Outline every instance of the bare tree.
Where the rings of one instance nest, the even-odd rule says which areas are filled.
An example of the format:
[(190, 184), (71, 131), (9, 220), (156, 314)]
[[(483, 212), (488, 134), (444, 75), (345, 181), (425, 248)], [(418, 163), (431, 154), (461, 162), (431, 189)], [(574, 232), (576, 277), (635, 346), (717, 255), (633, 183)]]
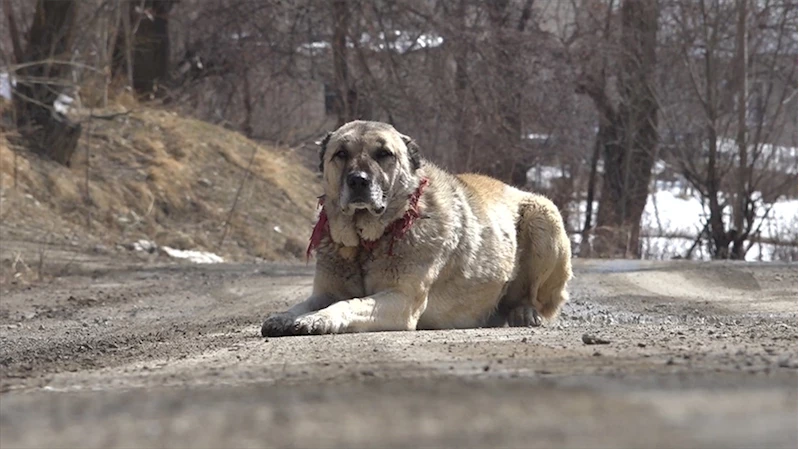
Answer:
[(524, 186), (526, 182), (526, 173), (531, 163), (520, 146), (523, 132), (522, 117), (522, 99), (524, 87), (524, 76), (520, 68), (522, 60), (518, 51), (521, 39), (532, 39), (532, 35), (523, 36), (531, 16), (533, 0), (526, 0), (518, 14), (515, 25), (513, 19), (516, 15), (509, 0), (487, 1), (488, 16), (492, 33), (493, 59), (497, 70), (492, 91), (498, 94), (496, 100), (496, 113), (494, 117), (499, 138), (496, 144), (517, 157), (505, 159), (506, 164), (499, 164), (495, 175), (517, 186)]
[[(758, 237), (759, 227), (768, 211), (767, 201), (773, 201), (790, 185), (796, 183), (795, 159), (784, 145), (796, 146), (794, 130), (792, 138), (786, 131), (795, 127), (796, 79), (796, 4), (788, 2), (761, 2), (743, 0), (732, 2), (673, 2), (666, 5), (670, 30), (668, 45), (674, 52), (687, 78), (671, 72), (667, 113), (669, 133), (668, 146), (682, 173), (701, 196), (708, 209), (707, 237), (712, 257), (742, 259)], [(758, 89), (748, 89), (751, 82), (757, 82)]]
[[(18, 129), (33, 151), (67, 166), (77, 146), (81, 130), (80, 124), (74, 123), (59, 111), (55, 110), (53, 106), (61, 91), (66, 75), (70, 73), (70, 64), (75, 32), (75, 23), (78, 11), (77, 1), (55, 0), (38, 0), (28, 33), (26, 46), (17, 61), (19, 69), (15, 73), (17, 85), (13, 92), (13, 97), (17, 118)], [(6, 11), (10, 30), (17, 30), (11, 9), (6, 2)], [(19, 36), (12, 36), (16, 54), (21, 47)]]
[(170, 67), (170, 55), (169, 14), (173, 8), (181, 0), (122, 0), (120, 7), (124, 11), (121, 17), (123, 32), (118, 34), (114, 54), (113, 72), (117, 75), (125, 73), (137, 93), (150, 95), (158, 91), (158, 85), (167, 81)]
[(731, 259), (743, 259), (745, 256), (743, 235), (745, 227), (745, 217), (747, 209), (747, 172), (749, 168), (747, 164), (748, 157), (747, 126), (746, 120), (747, 110), (748, 82), (748, 61), (747, 0), (736, 0), (737, 19), (736, 26), (736, 70), (738, 84), (737, 89), (737, 124), (736, 145), (738, 149), (738, 163), (737, 184), (735, 194), (735, 203), (733, 209), (733, 227), (735, 231), (732, 240), (732, 248)]
[[(617, 81), (618, 102), (609, 94), (605, 72), (607, 63), (600, 64), (599, 73), (586, 72), (578, 83), (578, 92), (585, 93), (593, 100), (599, 116), (597, 139), (603, 163), (602, 187), (599, 205), (594, 249), (598, 255), (613, 257), (639, 256), (640, 219), (647, 201), (651, 172), (655, 159), (658, 140), (657, 123), (657, 105), (655, 89), (656, 37), (658, 26), (658, 6), (654, 0), (637, 1), (626, 0), (621, 3), (621, 34), (614, 76)], [(607, 11), (610, 16), (612, 9), (612, 2)]]
[[(109, 84), (108, 68), (145, 98), (155, 95), (169, 107), (259, 139), (289, 145), (312, 161), (316, 155), (307, 144), (337, 125), (356, 118), (384, 120), (414, 135), (428, 158), (452, 171), (477, 171), (550, 196), (562, 210), (568, 229), (594, 245), (597, 255), (639, 257), (640, 215), (646, 204), (656, 158), (665, 162), (670, 177), (685, 176), (708, 210), (707, 223), (698, 223), (716, 256), (740, 258), (761, 235), (762, 219), (778, 195), (795, 195), (796, 174), (782, 167), (790, 158), (776, 149), (796, 146), (796, 38), (796, 3), (771, 0), (501, 0), (490, 2), (474, 0), (327, 0), (95, 0), (89, 3), (1, 0), (10, 33), (0, 33), (0, 49), (19, 80), (15, 101), (41, 93), (46, 115), (19, 117), (29, 137), (43, 138), (36, 120), (64, 120), (51, 103), (65, 85), (98, 106), (92, 83)], [(43, 64), (32, 64), (29, 45), (17, 26), (46, 11), (51, 42), (40, 42)], [(40, 149), (68, 145), (77, 134), (67, 134), (65, 139), (52, 134)], [(582, 202), (587, 205), (583, 220), (569, 220)], [(79, 19), (67, 14), (69, 4), (81, 5)], [(81, 27), (66, 27), (77, 20)]]
[(356, 118), (357, 90), (351, 85), (348, 66), (347, 51), (347, 40), (350, 14), (348, 0), (332, 0), (332, 7), (333, 33), (332, 43), (335, 83), (337, 90), (336, 106), (339, 126)]

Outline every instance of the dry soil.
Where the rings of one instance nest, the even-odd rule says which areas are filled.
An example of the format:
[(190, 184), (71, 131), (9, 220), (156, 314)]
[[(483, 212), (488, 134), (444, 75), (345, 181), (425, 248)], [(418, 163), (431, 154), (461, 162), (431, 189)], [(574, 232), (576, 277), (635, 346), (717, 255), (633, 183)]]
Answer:
[[(402, 332), (263, 339), (258, 335), (262, 318), (303, 298), (310, 290), (313, 267), (269, 264), (161, 267), (157, 269), (100, 268), (34, 285), (3, 287), (0, 315), (0, 448), (24, 447), (208, 447), (492, 447), (692, 447), (797, 447), (797, 265), (767, 264), (577, 260), (571, 300), (558, 321), (536, 329), (481, 329), (421, 332)], [(609, 344), (585, 344), (599, 339)]]

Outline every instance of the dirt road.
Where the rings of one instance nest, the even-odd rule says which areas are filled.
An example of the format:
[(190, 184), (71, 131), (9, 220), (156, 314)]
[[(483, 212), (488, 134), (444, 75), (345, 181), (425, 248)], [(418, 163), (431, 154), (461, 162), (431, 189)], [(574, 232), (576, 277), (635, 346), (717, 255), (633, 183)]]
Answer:
[[(104, 271), (58, 279), (46, 285), (2, 291), (0, 306), (0, 447), (347, 447), (725, 447), (797, 447), (797, 265), (761, 265), (732, 263), (577, 261), (571, 299), (558, 323), (535, 329), (485, 329), (262, 339), (258, 334), (263, 317), (304, 297), (310, 289), (312, 269), (304, 266), (243, 265)], [(610, 343), (590, 345), (583, 342), (584, 333)]]

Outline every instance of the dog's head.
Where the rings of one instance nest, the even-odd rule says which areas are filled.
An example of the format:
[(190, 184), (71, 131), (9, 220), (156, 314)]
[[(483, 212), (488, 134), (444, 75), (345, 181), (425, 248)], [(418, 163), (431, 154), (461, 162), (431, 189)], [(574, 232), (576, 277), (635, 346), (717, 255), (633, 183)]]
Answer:
[(417, 170), (422, 166), (418, 146), (407, 136), (398, 132), (393, 126), (382, 122), (362, 121), (351, 121), (326, 136), (320, 143), (320, 169), (323, 174), (326, 198), (339, 207), (342, 214), (350, 216), (367, 213), (378, 218), (391, 209), (392, 201), (398, 198), (405, 198), (418, 186)]

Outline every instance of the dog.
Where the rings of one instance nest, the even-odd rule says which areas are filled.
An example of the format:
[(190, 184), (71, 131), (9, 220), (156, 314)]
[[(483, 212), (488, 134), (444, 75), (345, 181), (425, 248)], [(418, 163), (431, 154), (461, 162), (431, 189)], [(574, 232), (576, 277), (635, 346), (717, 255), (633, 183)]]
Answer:
[(554, 319), (568, 296), (566, 285), (572, 277), (571, 246), (558, 208), (544, 196), (519, 190), (493, 178), (477, 174), (453, 175), (422, 158), (418, 144), (386, 123), (360, 120), (346, 123), (319, 142), (324, 195), (320, 199), (321, 209), (308, 246), (308, 256), (316, 252), (315, 274), (311, 296), (284, 312), (272, 314), (263, 322), (261, 332), (264, 337), (336, 333), (540, 325), (541, 318)]

